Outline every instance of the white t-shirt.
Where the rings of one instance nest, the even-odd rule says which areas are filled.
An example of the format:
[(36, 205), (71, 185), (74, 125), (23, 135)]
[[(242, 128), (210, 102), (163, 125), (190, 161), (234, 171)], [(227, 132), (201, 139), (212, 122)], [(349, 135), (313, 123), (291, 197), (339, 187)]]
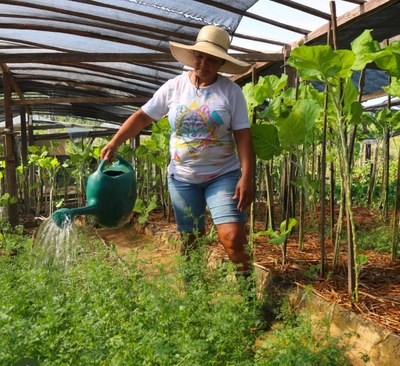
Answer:
[(249, 128), (249, 123), (246, 104), (241, 88), (236, 84), (222, 75), (218, 75), (218, 80), (213, 84), (197, 90), (190, 80), (188, 71), (166, 82), (141, 109), (154, 120), (158, 120), (167, 114), (171, 130), (170, 149), (171, 159), (168, 169), (168, 174), (180, 181), (194, 183), (200, 183), (208, 181), (220, 175), (240, 168), (240, 165), (232, 132), (234, 130)]

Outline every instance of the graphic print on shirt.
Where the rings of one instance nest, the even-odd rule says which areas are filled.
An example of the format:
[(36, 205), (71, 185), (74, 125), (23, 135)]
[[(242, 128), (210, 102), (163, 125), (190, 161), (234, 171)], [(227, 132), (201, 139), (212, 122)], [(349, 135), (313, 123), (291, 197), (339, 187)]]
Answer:
[(181, 105), (177, 106), (176, 121), (175, 120), (176, 137), (177, 139), (174, 148), (174, 160), (178, 162), (181, 161), (182, 153), (194, 160), (198, 159), (202, 153), (208, 153), (205, 151), (212, 147), (221, 146), (222, 144), (218, 137), (217, 133), (218, 127), (223, 125), (224, 122), (216, 111), (210, 112), (209, 108), (207, 104), (200, 106), (195, 100), (190, 106)]

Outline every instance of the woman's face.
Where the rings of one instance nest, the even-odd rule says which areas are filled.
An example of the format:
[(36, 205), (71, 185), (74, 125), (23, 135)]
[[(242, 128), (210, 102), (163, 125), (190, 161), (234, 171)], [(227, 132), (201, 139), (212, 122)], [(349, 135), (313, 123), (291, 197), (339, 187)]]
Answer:
[(224, 63), (224, 60), (198, 51), (194, 51), (195, 60), (194, 67), (194, 71), (196, 75), (200, 77), (200, 79), (210, 79), (215, 78), (220, 68)]

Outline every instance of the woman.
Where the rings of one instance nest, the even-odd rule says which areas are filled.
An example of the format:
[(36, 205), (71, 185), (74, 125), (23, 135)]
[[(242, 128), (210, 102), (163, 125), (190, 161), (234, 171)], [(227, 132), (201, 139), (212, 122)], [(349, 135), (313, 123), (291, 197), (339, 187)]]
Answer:
[(237, 274), (247, 277), (251, 268), (251, 262), (247, 247), (244, 210), (250, 205), (253, 199), (253, 150), (246, 106), (242, 91), (238, 85), (217, 72), (223, 72), (232, 74), (245, 72), (251, 66), (228, 55), (229, 35), (224, 29), (214, 26), (205, 26), (199, 32), (196, 43), (190, 46), (170, 41), (172, 55), (180, 62), (194, 69), (166, 82), (143, 107), (128, 118), (113, 138), (102, 150), (101, 158), (109, 160), (124, 141), (139, 134), (141, 130), (167, 114), (171, 129), (170, 152), (171, 158), (168, 170), (168, 185), (178, 230), (183, 235), (183, 252), (188, 255), (196, 245), (196, 239), (205, 234), (205, 211), (208, 206), (221, 243), (224, 247), (231, 261), (237, 265)]

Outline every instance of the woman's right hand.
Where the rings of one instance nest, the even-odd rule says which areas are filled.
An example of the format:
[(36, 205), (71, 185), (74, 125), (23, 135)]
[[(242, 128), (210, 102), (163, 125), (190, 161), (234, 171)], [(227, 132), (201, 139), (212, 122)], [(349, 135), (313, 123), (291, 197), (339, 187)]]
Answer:
[(100, 154), (101, 160), (112, 161), (114, 157), (117, 150), (117, 146), (111, 141), (101, 150), (101, 156)]
[(152, 123), (153, 119), (146, 115), (140, 108), (130, 116), (123, 124), (119, 130), (116, 134), (107, 144), (101, 151), (101, 159), (104, 160), (111, 161), (114, 157), (120, 145), (129, 138), (135, 137), (139, 134), (141, 130)]

